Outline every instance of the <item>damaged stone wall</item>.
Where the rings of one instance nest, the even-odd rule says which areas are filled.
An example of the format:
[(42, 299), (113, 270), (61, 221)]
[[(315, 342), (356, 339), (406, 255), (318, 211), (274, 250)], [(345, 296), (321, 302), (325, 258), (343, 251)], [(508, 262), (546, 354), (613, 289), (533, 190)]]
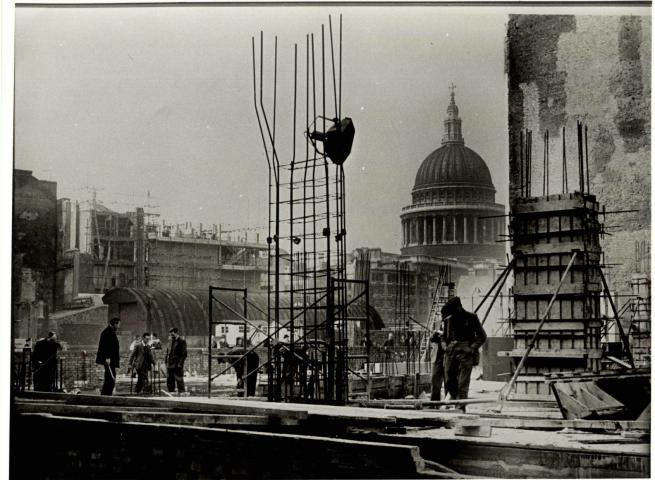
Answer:
[(628, 294), (630, 276), (635, 270), (635, 241), (650, 240), (650, 152), (651, 18), (638, 16), (562, 16), (512, 15), (507, 26), (506, 69), (508, 80), (510, 163), (510, 199), (520, 196), (519, 133), (523, 128), (533, 131), (532, 160), (532, 197), (544, 194), (543, 155), (545, 131), (550, 132), (548, 193), (554, 194), (563, 192), (563, 127), (566, 127), (566, 147), (568, 191), (579, 190), (576, 120), (588, 125), (588, 138), (590, 190), (609, 211), (637, 209), (638, 213), (607, 215), (608, 234), (602, 241), (606, 264), (620, 264), (611, 269), (609, 280), (611, 288)]
[(48, 325), (42, 320), (48, 316), (47, 311), (52, 310), (55, 301), (57, 245), (57, 186), (55, 182), (39, 180), (33, 176), (31, 171), (15, 169), (13, 181), (14, 190), (13, 201), (12, 236), (12, 315), (14, 322), (14, 337), (21, 338), (40, 336), (47, 332)]

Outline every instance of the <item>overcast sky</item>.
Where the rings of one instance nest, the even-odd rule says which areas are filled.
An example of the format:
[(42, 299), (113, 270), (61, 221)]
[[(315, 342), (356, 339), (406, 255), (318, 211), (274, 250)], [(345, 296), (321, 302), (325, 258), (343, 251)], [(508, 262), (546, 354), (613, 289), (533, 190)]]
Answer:
[[(253, 107), (251, 37), (263, 29), (268, 48), (277, 34), (279, 45), (279, 139), (291, 138), (289, 116), (292, 88), (293, 45), (297, 42), (304, 62), (305, 33), (319, 33), (330, 12), (335, 23), (342, 12), (344, 21), (342, 114), (353, 118), (357, 131), (351, 157), (346, 161), (348, 247), (377, 246), (396, 253), (400, 247), (400, 211), (411, 202), (410, 192), (421, 160), (440, 146), (450, 82), (454, 83), (466, 144), (486, 160), (497, 190), (496, 201), (507, 204), (506, 80), (504, 73), (504, 43), (507, 9), (498, 8), (372, 7), (209, 7), (19, 8), (16, 12), (15, 63), (15, 168), (33, 170), (36, 177), (58, 182), (58, 196), (82, 200), (91, 198), (85, 187), (97, 187), (98, 199), (119, 212), (146, 201), (147, 190), (166, 223), (199, 222), (206, 224), (265, 225), (268, 172)], [(264, 88), (273, 87), (269, 75)]]

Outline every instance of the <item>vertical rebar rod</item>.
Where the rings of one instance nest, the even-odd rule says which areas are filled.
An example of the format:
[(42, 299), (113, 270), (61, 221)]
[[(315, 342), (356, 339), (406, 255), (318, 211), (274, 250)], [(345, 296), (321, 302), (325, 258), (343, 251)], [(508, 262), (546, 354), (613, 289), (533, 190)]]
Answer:
[(526, 173), (527, 182), (526, 180), (527, 190), (527, 197), (531, 196), (531, 181), (532, 177), (531, 175), (532, 171), (531, 166), (531, 152), (532, 154), (531, 147), (532, 143), (531, 142), (531, 132), (526, 129), (525, 142), (526, 142), (525, 146), (526, 164), (527, 162)]
[(530, 162), (530, 196), (532, 193), (532, 148), (533, 144), (532, 139), (533, 141), (533, 135), (531, 130), (529, 133), (529, 142)]
[(525, 131), (525, 147), (524, 152), (525, 150), (526, 168), (526, 190), (527, 194), (526, 196), (530, 197), (530, 158), (528, 145), (529, 143), (529, 133), (527, 129)]
[(342, 163), (339, 167), (340, 176), (341, 180), (341, 210), (342, 214), (341, 219), (341, 227), (340, 231), (342, 246), (342, 263), (343, 269), (342, 274), (343, 278), (346, 278), (346, 266), (345, 264), (346, 260), (347, 244), (346, 215), (346, 202), (345, 175), (345, 171)]
[[(244, 350), (248, 353), (247, 335), (248, 327), (247, 317), (248, 319), (248, 298), (247, 289), (248, 288), (244, 287), (243, 292), (243, 315), (246, 320), (244, 324)], [(248, 374), (247, 368), (246, 371)]]
[(577, 129), (578, 151), (578, 158), (579, 180), (579, 185), (580, 193), (583, 194), (585, 193), (584, 188), (584, 174), (582, 144), (582, 126), (580, 121), (577, 121)]
[(370, 332), (369, 305), (369, 282), (368, 276), (364, 278), (366, 279), (365, 288), (365, 311), (366, 333), (366, 341), (365, 345), (366, 351), (367, 379), (367, 396), (369, 400), (371, 398), (372, 382), (371, 375), (370, 352), (371, 343)]
[(273, 115), (272, 122), (273, 138), (273, 142), (275, 142), (276, 134), (276, 101), (277, 95), (276, 97), (277, 89), (277, 36), (275, 36), (274, 51), (274, 72), (273, 95)]
[(527, 196), (524, 175), (524, 166), (523, 143), (523, 130), (521, 130), (519, 140), (519, 158), (520, 186), (521, 196)]
[[(313, 294), (313, 319), (314, 323), (313, 327), (314, 341), (314, 345), (317, 345), (318, 335), (318, 330), (317, 321), (319, 309), (317, 303), (318, 295), (317, 286), (318, 288), (316, 267), (317, 263), (317, 235), (316, 226), (317, 222), (316, 213), (316, 172), (317, 150), (314, 143), (312, 166), (312, 240), (313, 244), (312, 255), (312, 268), (311, 275), (312, 281), (311, 286)], [(316, 77), (314, 36), (312, 33), (311, 38), (311, 46), (312, 52), (311, 56), (312, 68), (312, 99), (313, 117), (315, 120), (317, 115), (316, 104)], [(317, 395), (320, 395), (320, 382), (318, 382), (318, 390)], [(322, 381), (325, 382), (325, 376)], [(323, 390), (325, 392), (325, 384)]]
[[(280, 293), (279, 280), (279, 239), (280, 216), (279, 212), (280, 206), (280, 194), (279, 162), (277, 155), (274, 136), (271, 132), (263, 101), (263, 32), (260, 33), (260, 106), (268, 134), (271, 143), (273, 176), (275, 180), (275, 233), (272, 239), (275, 243), (274, 276), (274, 287), (273, 292), (274, 296), (273, 303), (273, 320), (276, 332), (279, 326), (279, 297)], [(277, 36), (275, 43), (274, 66), (274, 70), (277, 71)], [(269, 276), (269, 293), (270, 291), (270, 274)], [(276, 85), (274, 85), (274, 92), (276, 92)], [(274, 97), (274, 111), (276, 101)]]
[(563, 193), (568, 193), (568, 182), (566, 154), (566, 128), (564, 125), (562, 128), (562, 150), (563, 166), (562, 164), (563, 170)]
[(549, 130), (546, 130), (546, 195), (549, 195), (549, 142)]
[(542, 181), (541, 194), (545, 196), (546, 194), (546, 178), (548, 175), (548, 166), (547, 168), (548, 161), (546, 158), (546, 144), (548, 143), (546, 140), (546, 135), (544, 132), (544, 158), (543, 173), (542, 171), (543, 178), (540, 180)]
[(587, 136), (588, 129), (587, 125), (585, 125), (584, 130), (584, 140), (585, 146), (584, 144), (585, 152), (586, 175), (587, 189), (587, 193), (591, 193), (590, 186), (589, 165), (588, 151)]
[[(295, 320), (294, 309), (295, 303), (294, 266), (294, 245), (295, 241), (294, 234), (294, 225), (295, 219), (293, 214), (294, 198), (293, 194), (295, 187), (294, 180), (296, 153), (296, 122), (297, 100), (297, 44), (294, 44), (294, 69), (293, 92), (293, 103), (292, 154), (290, 178), (289, 199), (290, 197), (289, 208), (289, 216), (290, 220), (289, 231), (290, 243), (289, 241), (290, 261), (290, 303), (289, 307), (290, 317), (290, 347), (292, 352), (295, 352)], [(293, 383), (292, 385), (292, 396), (293, 394)]]
[[(274, 306), (275, 310), (274, 315), (275, 329), (278, 330), (280, 323), (280, 168), (275, 154), (276, 186), (275, 184), (276, 191), (275, 196), (276, 200), (275, 211), (275, 297)], [(275, 73), (274, 88), (274, 122), (273, 127), (275, 128), (276, 85), (277, 73), (277, 37), (275, 37), (274, 69)], [(275, 153), (275, 136), (273, 136), (273, 150)]]
[(332, 70), (333, 82), (334, 98), (335, 110), (335, 118), (339, 119), (339, 112), (337, 95), (336, 74), (336, 69), (334, 56), (334, 52), (333, 35), (332, 26), (331, 15), (328, 16), (329, 22), (329, 32), (330, 36), (331, 56)]
[(529, 139), (529, 133), (527, 129), (525, 130), (524, 145), (524, 152), (526, 165), (526, 169), (525, 173), (526, 177), (526, 196), (529, 197), (530, 195), (530, 158), (528, 145)]
[(213, 318), (213, 303), (212, 286), (209, 286), (209, 294), (208, 317), (208, 340), (209, 338), (208, 347), (208, 398), (211, 398), (212, 388), (212, 342)]
[(394, 334), (398, 327), (398, 320), (401, 314), (402, 296), (403, 287), (402, 283), (404, 279), (402, 275), (402, 264), (398, 260), (396, 264), (397, 272), (397, 277), (398, 285), (396, 303), (396, 309), (393, 321), (393, 326)]
[[(331, 259), (330, 205), (329, 182), (329, 171), (327, 159), (323, 153), (322, 157), (325, 176), (325, 191), (326, 225), (324, 233), (326, 244), (326, 285), (328, 289), (326, 315), (326, 330), (328, 342), (328, 382), (329, 390), (326, 390), (326, 398), (330, 401), (335, 400), (335, 376), (336, 372), (335, 367), (334, 308), (334, 285), (332, 282)], [(325, 118), (326, 108), (325, 39), (325, 30), (324, 25), (321, 25), (321, 79), (322, 101), (322, 131), (326, 133), (326, 122)]]
[(395, 278), (394, 301), (394, 313), (393, 317), (394, 325), (398, 314), (398, 302), (400, 287), (399, 264), (398, 259), (395, 264)]
[[(303, 185), (303, 236), (302, 240), (303, 250), (302, 270), (303, 294), (303, 328), (304, 348), (307, 343), (307, 302), (308, 289), (307, 280), (307, 189), (307, 176), (309, 160), (309, 142), (306, 138), (305, 143), (305, 155)], [(306, 104), (305, 131), (309, 132), (309, 84), (310, 73), (309, 64), (309, 35), (306, 35)], [(304, 398), (309, 398), (309, 386), (305, 386)], [(310, 352), (307, 354), (311, 356)]]
[(530, 180), (529, 182), (530, 188), (530, 195), (532, 195), (532, 131), (529, 131), (529, 141), (528, 145), (529, 157), (529, 164), (530, 172), (529, 176)]
[[(257, 103), (257, 86), (256, 81), (257, 77), (256, 66), (256, 58), (255, 39), (253, 35), (252, 40), (253, 68), (253, 91), (254, 105), (266, 158), (268, 166), (268, 225), (267, 248), (267, 327), (269, 335), (271, 330), (271, 232), (272, 196), (272, 166), (268, 151)], [(273, 369), (268, 369), (268, 380), (269, 386), (267, 396), (269, 401), (273, 400)], [(270, 341), (268, 344), (268, 359), (272, 358), (272, 346)], [(260, 100), (261, 102), (262, 89), (261, 80), (264, 73), (260, 73)], [(263, 47), (263, 32), (261, 32), (261, 43)], [(263, 57), (263, 48), (260, 50), (260, 57)]]
[(342, 23), (343, 25), (342, 18), (342, 14), (340, 14), (340, 18), (339, 41), (339, 101), (338, 114), (338, 118), (341, 119), (341, 113), (342, 91)]

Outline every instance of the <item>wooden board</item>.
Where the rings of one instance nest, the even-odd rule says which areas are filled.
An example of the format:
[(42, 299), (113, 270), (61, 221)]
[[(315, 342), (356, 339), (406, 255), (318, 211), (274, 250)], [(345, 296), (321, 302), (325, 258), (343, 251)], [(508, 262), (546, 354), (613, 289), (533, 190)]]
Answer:
[[(531, 349), (529, 356), (531, 358), (602, 358), (602, 350), (598, 349), (557, 349), (547, 350)], [(509, 351), (499, 351), (497, 356), (514, 357), (522, 358), (527, 350), (521, 349)]]

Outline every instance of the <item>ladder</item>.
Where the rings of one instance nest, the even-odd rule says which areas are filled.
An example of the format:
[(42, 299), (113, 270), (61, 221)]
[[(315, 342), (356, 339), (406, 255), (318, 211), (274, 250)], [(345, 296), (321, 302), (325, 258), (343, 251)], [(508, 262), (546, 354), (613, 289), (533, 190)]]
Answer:
[(427, 321), (428, 333), (422, 337), (420, 348), (420, 351), (424, 353), (420, 357), (425, 361), (429, 358), (431, 346), (430, 343), (430, 339), (440, 317), (440, 312), (441, 308), (448, 298), (448, 295), (444, 296), (443, 293), (443, 287), (447, 285), (450, 287), (450, 265), (442, 265), (439, 270), (436, 285), (433, 292), (432, 301)]

